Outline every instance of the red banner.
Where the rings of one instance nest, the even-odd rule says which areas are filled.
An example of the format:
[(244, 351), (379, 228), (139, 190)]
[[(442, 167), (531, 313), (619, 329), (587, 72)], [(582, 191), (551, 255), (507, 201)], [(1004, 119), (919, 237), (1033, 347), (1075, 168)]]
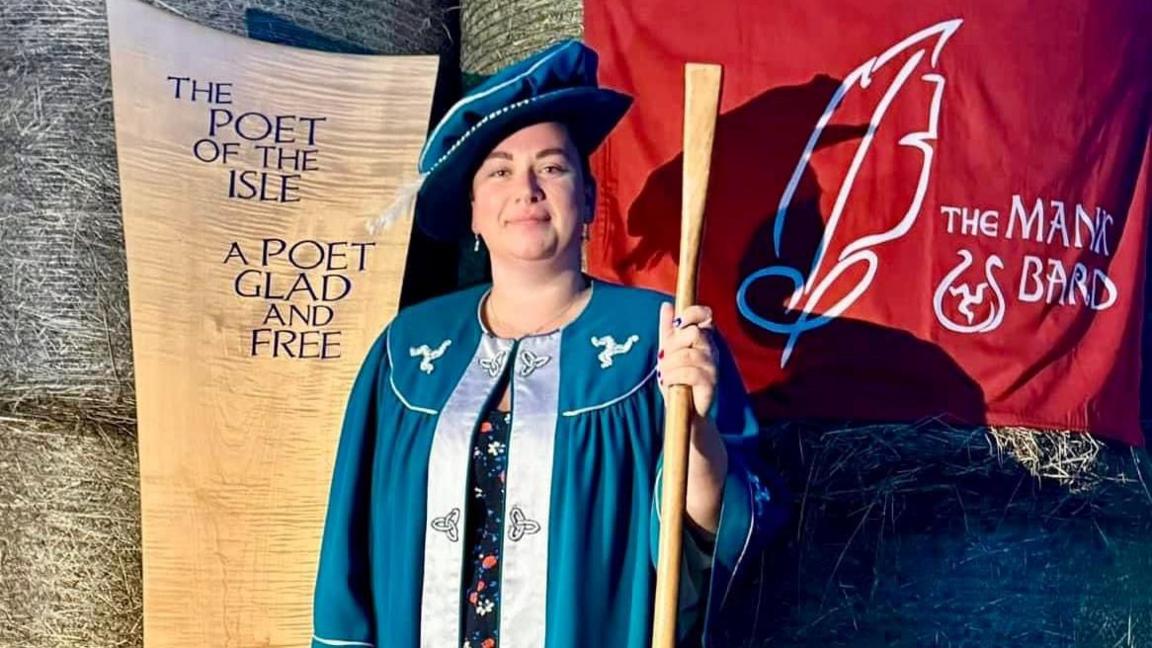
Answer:
[(667, 290), (674, 286), (680, 208), (683, 62), (720, 62), (725, 74), (709, 193), (700, 298), (715, 309), (762, 417), (808, 417), (906, 421), (938, 416), (959, 422), (1081, 430), (1133, 444), (1143, 444), (1138, 409), (1146, 224), (1149, 215), (1152, 5), (1144, 0), (1012, 0), (978, 3), (955, 0), (791, 0), (767, 3), (702, 3), (691, 0), (586, 0), (586, 40), (601, 53), (601, 83), (633, 94), (638, 102), (592, 162), (600, 184), (600, 207), (589, 245), (589, 268), (597, 276)]

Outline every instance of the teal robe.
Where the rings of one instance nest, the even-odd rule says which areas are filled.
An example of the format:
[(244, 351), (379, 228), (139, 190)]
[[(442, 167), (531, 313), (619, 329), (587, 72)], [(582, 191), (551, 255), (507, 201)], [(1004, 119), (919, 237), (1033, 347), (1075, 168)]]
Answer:
[[(506, 372), (511, 372), (512, 425), (508, 451), (499, 641), (504, 648), (638, 648), (650, 645), (659, 521), (658, 500), (665, 405), (656, 378), (659, 306), (668, 296), (593, 280), (590, 301), (577, 318), (557, 331), (515, 340), (498, 338), (486, 330), (478, 314), (487, 287), (483, 285), (404, 309), (375, 341), (357, 377), (347, 407), (333, 477), (315, 591), (313, 648), (378, 646), (448, 648), (460, 645), (461, 580), (471, 435)], [(715, 546), (706, 554), (687, 537), (680, 598), (680, 632), (700, 621), (705, 645), (717, 644), (725, 608), (734, 608), (733, 583), (753, 564), (780, 520), (780, 509), (754, 459), (758, 430), (731, 357), (721, 343), (720, 379), (712, 415), (725, 440), (730, 460)]]

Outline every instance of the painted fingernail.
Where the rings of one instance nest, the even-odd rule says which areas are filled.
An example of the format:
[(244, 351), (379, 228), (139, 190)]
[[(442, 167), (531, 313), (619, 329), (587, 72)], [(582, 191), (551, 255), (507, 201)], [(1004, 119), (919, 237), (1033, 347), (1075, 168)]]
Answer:
[(658, 353), (658, 359), (662, 359), (664, 356), (664, 350), (661, 349)]
[(680, 328), (682, 324), (682, 318), (678, 317), (677, 317), (672, 321), (672, 325), (676, 328)]

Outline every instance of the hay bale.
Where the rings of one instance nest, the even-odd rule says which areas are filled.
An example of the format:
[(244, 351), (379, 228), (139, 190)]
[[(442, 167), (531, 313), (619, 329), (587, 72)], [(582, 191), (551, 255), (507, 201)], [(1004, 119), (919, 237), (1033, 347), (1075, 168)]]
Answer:
[(378, 0), (369, 2), (353, 0), (325, 0), (321, 2), (308, 2), (304, 0), (143, 0), (150, 4), (166, 9), (197, 23), (237, 34), (246, 34), (245, 13), (248, 9), (258, 9), (279, 15), (301, 26), (327, 36), (360, 45), (376, 53), (388, 55), (421, 54), (436, 54), (450, 50), (452, 39), (446, 16), (451, 10), (444, 0)]
[(0, 515), (0, 646), (48, 645), (56, 648), (129, 647), (142, 645), (141, 624), (142, 605), (140, 547), (139, 500), (135, 439), (125, 421), (93, 421), (62, 411), (4, 407), (0, 414)]
[(793, 488), (797, 517), (766, 575), (766, 612), (759, 620), (770, 645), (875, 646), (1027, 645), (1031, 646), (1152, 645), (1152, 582), (1143, 576), (1152, 568), (1152, 473), (1146, 452), (1105, 445), (1083, 435), (1010, 429), (955, 429), (933, 421), (921, 425), (836, 427), (794, 423), (775, 426), (767, 452)]
[[(0, 9), (0, 209), (0, 267), (10, 269), (0, 280), (0, 329), (9, 333), (0, 340), (0, 399), (48, 396), (64, 399), (96, 401), (100, 406), (131, 413), (133, 393), (127, 288), (116, 167), (104, 0), (6, 0)], [(156, 4), (201, 23), (242, 35), (245, 9), (262, 7), (315, 30), (388, 54), (449, 52), (453, 46), (444, 4), (438, 0), (390, 0), (386, 2), (283, 0), (236, 1), (232, 0), (154, 0)]]
[(0, 61), (6, 62), (0, 74), (0, 267), (6, 268), (0, 293), (0, 328), (8, 332), (0, 342), (0, 389), (7, 395), (57, 393), (63, 396), (87, 395), (112, 400), (131, 390), (130, 348), (122, 239), (120, 230), (113, 133), (102, 3), (91, 0), (83, 2), (45, 2), (5, 3), (0, 26)]
[[(0, 268), (0, 386), (0, 646), (141, 646), (142, 628), (138, 472), (135, 444), (134, 397), (126, 271), (120, 212), (104, 0), (7, 0), (0, 5)], [(387, 54), (449, 53), (454, 47), (444, 4), (436, 0), (390, 0), (386, 2), (284, 0), (228, 1), (155, 0), (156, 4), (204, 24), (242, 35), (246, 8), (266, 9), (311, 29)]]
[(572, 37), (577, 38), (583, 35), (583, 6), (581, 0), (463, 0), (460, 4), (460, 26), (461, 38), (460, 67), (466, 78), (465, 86), (472, 85), (467, 80), (485, 76), (556, 41)]

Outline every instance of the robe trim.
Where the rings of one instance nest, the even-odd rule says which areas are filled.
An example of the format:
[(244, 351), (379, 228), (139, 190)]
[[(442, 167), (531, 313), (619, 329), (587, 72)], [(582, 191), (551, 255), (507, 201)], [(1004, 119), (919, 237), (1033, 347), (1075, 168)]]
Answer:
[(375, 648), (375, 644), (366, 642), (348, 640), (328, 639), (313, 635), (313, 640), (327, 646), (350, 647), (354, 647)]
[(477, 301), (476, 310), (476, 320), (482, 332), (488, 335), (496, 335), (491, 331), (489, 330), (483, 319), (483, 307), (492, 289), (490, 285), (481, 295)]
[[(732, 571), (725, 585), (725, 592), (721, 598), (720, 607), (725, 605), (738, 571), (743, 562), (751, 543), (755, 528), (756, 517), (753, 513), (749, 520), (747, 534), (741, 551), (733, 565)], [(653, 500), (655, 507), (657, 522), (662, 524), (662, 517), (661, 513), (662, 503), (658, 489), (661, 482), (663, 467), (662, 465), (656, 474), (653, 490)], [(745, 479), (750, 503), (754, 496), (753, 486), (750, 480)], [(725, 506), (722, 500), (720, 515), (721, 524), (723, 523)], [(719, 538), (720, 527), (717, 531), (717, 538)], [(715, 570), (711, 575), (715, 577)]]
[[(738, 570), (744, 559), (752, 540), (754, 532), (756, 519), (756, 514), (750, 516), (746, 538), (742, 550), (733, 566), (732, 572), (726, 585), (724, 594), (721, 600), (720, 607), (723, 607), (726, 603), (736, 576)], [(749, 502), (753, 501), (754, 495), (753, 489), (751, 481), (746, 479), (748, 487)], [(722, 509), (721, 515), (724, 513)]]
[(545, 645), (549, 562), (548, 558), (550, 511), (560, 378), (561, 332), (548, 335), (528, 337), (520, 341), (510, 385), (512, 393), (512, 422), (508, 447), (508, 465), (506, 474), (505, 531), (501, 553), (502, 569), (500, 624), (500, 644), (508, 648), (538, 648)]
[[(407, 400), (395, 383), (393, 371), (389, 370), (389, 383), (392, 390), (403, 406), (412, 411), (435, 416), (439, 413), (437, 410), (415, 406)], [(387, 353), (389, 367), (395, 366), (393, 362), (391, 346), (391, 329), (389, 327), (385, 346)]]
[(423, 582), (422, 588), (420, 645), (424, 648), (441, 648), (460, 645), (462, 596), (461, 589), (465, 545), (463, 529), (466, 506), (472, 437), (480, 416), (500, 378), (489, 373), (479, 362), (512, 348), (512, 342), (485, 335), (481, 339), (469, 363), (437, 420), (428, 461)]
[(638, 383), (624, 394), (599, 404), (581, 408), (564, 411), (561, 416), (571, 417), (608, 407), (624, 400), (633, 395), (655, 376), (657, 370), (655, 367)]

